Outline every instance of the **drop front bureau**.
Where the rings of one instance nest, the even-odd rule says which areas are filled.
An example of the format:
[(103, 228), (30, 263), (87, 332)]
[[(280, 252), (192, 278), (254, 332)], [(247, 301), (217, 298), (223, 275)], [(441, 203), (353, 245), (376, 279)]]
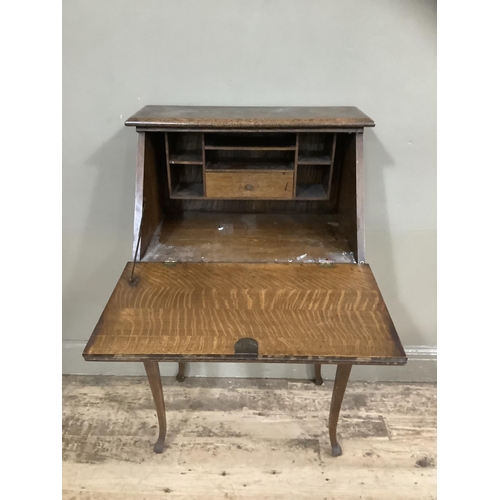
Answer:
[(167, 425), (159, 361), (179, 362), (178, 382), (184, 380), (186, 362), (310, 363), (315, 367), (315, 382), (321, 384), (321, 364), (337, 364), (329, 421), (329, 432), (333, 457), (342, 453), (337, 437), (337, 422), (352, 365), (402, 365), (408, 361), (365, 255), (363, 191), (363, 128), (375, 126), (372, 120), (355, 107), (309, 107), (305, 108), (145, 106), (124, 124), (136, 127), (138, 138), (135, 203), (134, 240), (131, 261), (127, 263), (82, 355), (89, 361), (143, 362), (159, 418), (159, 435), (153, 451), (163, 452)]

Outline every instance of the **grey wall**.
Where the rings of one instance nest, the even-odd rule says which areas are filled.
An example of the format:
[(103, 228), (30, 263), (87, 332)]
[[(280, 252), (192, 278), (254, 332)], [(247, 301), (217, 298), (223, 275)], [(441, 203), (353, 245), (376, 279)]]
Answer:
[[(81, 357), (82, 350), (126, 262), (131, 256), (133, 219), (136, 130), (123, 127), (124, 120), (145, 104), (222, 105), (355, 105), (375, 120), (377, 126), (365, 133), (367, 259), (373, 269), (411, 362), (405, 368), (354, 368), (353, 377), (408, 380), (431, 380), (435, 378), (436, 340), (436, 1), (398, 0), (320, 0), (193, 0), (173, 1), (157, 0), (123, 1), (74, 0), (63, 4), (63, 369), (65, 373), (143, 373), (140, 363), (85, 363)], [(279, 366), (198, 364), (191, 367), (192, 375), (282, 376), (303, 377), (308, 373), (304, 366)], [(163, 374), (172, 374), (176, 366), (164, 364)], [(328, 367), (326, 377), (334, 374)]]

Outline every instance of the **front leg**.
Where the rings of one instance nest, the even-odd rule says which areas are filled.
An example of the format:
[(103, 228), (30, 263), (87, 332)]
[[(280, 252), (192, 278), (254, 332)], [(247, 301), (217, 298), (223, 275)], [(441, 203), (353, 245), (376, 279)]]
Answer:
[(159, 454), (163, 452), (167, 428), (165, 406), (162, 385), (158, 362), (154, 361), (145, 361), (144, 364), (156, 408), (159, 426), (159, 435), (154, 447), (154, 452)]
[(339, 364), (337, 368), (334, 386), (331, 403), (329, 418), (329, 433), (332, 450), (332, 455), (335, 457), (342, 455), (342, 450), (337, 440), (337, 425), (342, 402), (344, 395), (351, 370), (353, 364)]

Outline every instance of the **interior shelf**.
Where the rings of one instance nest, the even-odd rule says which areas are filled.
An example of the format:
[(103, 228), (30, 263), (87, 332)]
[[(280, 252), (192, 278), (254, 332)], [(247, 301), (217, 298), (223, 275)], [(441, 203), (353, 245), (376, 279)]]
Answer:
[(201, 153), (191, 152), (186, 152), (184, 153), (171, 154), (169, 160), (170, 163), (185, 164), (202, 164), (202, 160)]
[(192, 133), (174, 132), (166, 135), (167, 151), (169, 163), (176, 163), (187, 164), (202, 163), (202, 133)]
[(320, 200), (324, 200), (328, 199), (328, 195), (323, 185), (321, 184), (297, 184), (296, 189), (296, 199)]
[(213, 171), (218, 170), (241, 170), (245, 171), (252, 170), (288, 170), (293, 171), (294, 167), (294, 163), (274, 162), (260, 162), (256, 161), (252, 162), (224, 161), (218, 162), (208, 162), (206, 166), (207, 170)]
[(327, 155), (299, 155), (298, 160), (298, 164), (311, 165), (325, 165), (327, 166), (331, 164), (331, 157)]
[(178, 198), (188, 199), (193, 198), (203, 198), (204, 192), (203, 183), (193, 182), (191, 183), (182, 183), (177, 185), (173, 188), (173, 192), (171, 198), (175, 199)]
[[(177, 132), (168, 134), (167, 141), (169, 191), (171, 199), (213, 199), (207, 195), (206, 178), (207, 173), (222, 173), (238, 175), (253, 175), (262, 174), (261, 184), (281, 182), (282, 179), (268, 177), (279, 172), (285, 175), (293, 175), (290, 181), (291, 188), (286, 198), (310, 201), (329, 201), (333, 176), (333, 159), (335, 155), (336, 134), (321, 132), (316, 133), (274, 132), (236, 132)], [(273, 199), (277, 197), (270, 194), (249, 193), (244, 191), (245, 198), (256, 198)], [(241, 182), (243, 186), (254, 184), (241, 176), (232, 178), (232, 182)], [(226, 177), (211, 177), (212, 182), (228, 182)], [(233, 185), (230, 198), (237, 197)]]
[(249, 133), (244, 134), (232, 133), (226, 134), (205, 134), (205, 150), (274, 150), (295, 150), (296, 146), (296, 141), (295, 134), (275, 134), (271, 133), (267, 134)]

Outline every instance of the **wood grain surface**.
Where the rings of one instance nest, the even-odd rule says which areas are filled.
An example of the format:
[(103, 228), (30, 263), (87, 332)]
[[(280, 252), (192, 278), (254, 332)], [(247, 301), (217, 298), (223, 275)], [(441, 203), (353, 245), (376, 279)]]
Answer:
[(348, 242), (355, 255), (358, 262), (364, 260), (365, 256), (364, 239), (364, 217), (363, 204), (364, 196), (362, 187), (363, 185), (363, 168), (361, 151), (359, 147), (362, 143), (362, 134), (350, 135), (344, 134), (338, 136), (338, 143), (334, 166), (334, 169), (338, 176), (337, 182), (334, 183), (338, 188), (335, 194), (337, 201), (335, 212), (342, 216), (344, 221), (344, 227)]
[(156, 232), (142, 261), (171, 262), (255, 262), (259, 263), (274, 262), (320, 263), (321, 262), (354, 263), (354, 257), (342, 229), (342, 225), (338, 217), (330, 214), (257, 214), (201, 212), (187, 211), (183, 213), (167, 213), (161, 225)]
[(240, 128), (309, 128), (340, 127), (349, 128), (370, 127), (375, 125), (372, 119), (355, 107), (237, 107), (215, 106), (173, 106), (149, 105), (144, 107), (124, 122), (129, 126), (159, 128), (217, 128), (221, 127)]
[(165, 162), (163, 155), (162, 138), (160, 134), (151, 134), (139, 133), (136, 169), (136, 182), (134, 228), (134, 235), (133, 256), (140, 236), (139, 254), (141, 258), (144, 255), (151, 239), (163, 216), (163, 206), (165, 202), (166, 185)]
[(281, 199), (291, 199), (293, 194), (293, 181), (294, 175), (293, 171), (267, 171), (253, 170), (251, 171), (242, 171), (206, 172), (206, 194), (207, 198), (219, 198), (228, 199), (232, 198)]
[(168, 360), (247, 361), (244, 356), (234, 354), (234, 344), (241, 337), (255, 338), (259, 345), (259, 354), (253, 361), (283, 362), (307, 362), (313, 360), (326, 363), (347, 362), (357, 364), (405, 364), (406, 357), (384, 302), (368, 265), (340, 264), (327, 268), (313, 264), (225, 264), (185, 263), (168, 266), (161, 263), (138, 263), (136, 267), (137, 285), (132, 287), (129, 282), (131, 263), (128, 263), (83, 353), (85, 359), (135, 361), (147, 359)]

